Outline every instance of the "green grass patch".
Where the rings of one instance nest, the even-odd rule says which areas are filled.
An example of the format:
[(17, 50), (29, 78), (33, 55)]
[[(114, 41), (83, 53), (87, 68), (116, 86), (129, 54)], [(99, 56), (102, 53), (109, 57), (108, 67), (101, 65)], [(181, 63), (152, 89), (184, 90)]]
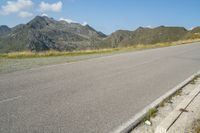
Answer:
[(164, 103), (172, 103), (171, 99), (172, 101), (172, 97), (179, 95), (181, 95), (182, 91), (182, 89), (180, 89), (177, 91), (172, 95), (163, 100), (158, 106), (158, 107), (156, 107), (149, 109), (143, 120), (146, 121), (146, 120), (150, 120), (150, 118), (154, 118), (156, 115), (158, 111), (158, 109), (156, 108), (161, 107), (162, 107), (166, 104)]
[(144, 118), (144, 121), (149, 120), (151, 119), (149, 118), (154, 118), (156, 115), (158, 111), (157, 108), (153, 108), (149, 109), (149, 111), (147, 113)]
[(189, 43), (194, 42), (196, 42), (200, 41), (200, 39), (197, 39), (193, 40), (185, 40), (173, 42), (164, 43), (150, 44), (145, 44), (132, 45), (127, 47), (111, 48), (104, 49), (88, 50), (75, 51), (69, 52), (52, 51), (40, 52), (33, 52), (29, 51), (17, 52), (6, 53), (0, 54), (0, 58), (9, 58), (13, 59), (18, 58), (32, 58), (45, 57), (62, 56), (79, 56), (83, 55), (98, 54), (107, 54), (117, 52), (125, 52), (141, 50), (146, 49), (158, 48), (172, 46)]
[(171, 96), (167, 98), (162, 101), (159, 105), (159, 107), (164, 107), (166, 103), (172, 103), (171, 99), (172, 101), (172, 96)]

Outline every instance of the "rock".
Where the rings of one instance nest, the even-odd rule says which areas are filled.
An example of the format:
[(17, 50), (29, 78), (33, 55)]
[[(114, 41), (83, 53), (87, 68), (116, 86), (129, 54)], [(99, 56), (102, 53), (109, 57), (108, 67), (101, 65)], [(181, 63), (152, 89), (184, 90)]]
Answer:
[(153, 124), (148, 120), (146, 120), (145, 123), (146, 125), (151, 126)]
[(180, 107), (179, 111), (184, 112), (190, 112), (188, 110), (181, 108)]

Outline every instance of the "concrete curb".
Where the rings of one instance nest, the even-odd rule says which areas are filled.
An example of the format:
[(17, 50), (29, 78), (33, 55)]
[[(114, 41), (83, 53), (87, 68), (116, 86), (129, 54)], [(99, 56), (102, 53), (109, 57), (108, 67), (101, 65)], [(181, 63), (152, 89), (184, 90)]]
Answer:
[(155, 133), (167, 133), (167, 132), (173, 125), (176, 121), (181, 115), (184, 112), (182, 112), (178, 109), (186, 109), (195, 98), (200, 92), (200, 85), (196, 87), (186, 98), (187, 99), (183, 99), (185, 100), (183, 101), (168, 115), (158, 126), (155, 131)]
[(196, 76), (200, 74), (200, 71), (196, 72), (198, 73), (195, 73), (191, 76), (169, 91), (157, 99), (152, 103), (145, 107), (145, 108), (135, 115), (130, 119), (126, 122), (124, 123), (113, 131), (110, 133), (128, 133), (130, 131), (140, 123), (148, 112), (149, 110), (149, 109), (153, 108), (158, 107), (161, 102), (165, 99), (169, 97), (175, 93), (177, 91), (182, 88), (195, 78)]

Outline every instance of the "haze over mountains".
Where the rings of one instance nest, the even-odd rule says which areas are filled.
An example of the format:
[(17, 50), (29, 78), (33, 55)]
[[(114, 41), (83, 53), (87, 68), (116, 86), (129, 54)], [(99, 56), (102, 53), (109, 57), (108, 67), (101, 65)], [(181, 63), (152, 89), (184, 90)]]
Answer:
[(78, 23), (69, 23), (65, 21), (58, 21), (48, 17), (44, 16), (37, 16), (26, 24), (21, 24), (14, 27), (10, 28), (4, 25), (0, 27), (0, 52), (26, 51), (28, 50), (33, 51), (44, 51), (49, 50), (68, 51), (89, 49), (106, 48), (120, 47), (133, 45), (140, 44), (151, 44), (163, 42), (170, 42), (185, 39), (196, 38), (200, 37), (200, 27), (197, 27), (192, 30), (188, 30), (183, 27), (168, 27), (162, 26), (154, 28), (147, 28), (139, 27), (136, 31), (119, 30), (115, 32), (108, 36), (101, 32), (97, 31), (89, 25), (82, 25)]

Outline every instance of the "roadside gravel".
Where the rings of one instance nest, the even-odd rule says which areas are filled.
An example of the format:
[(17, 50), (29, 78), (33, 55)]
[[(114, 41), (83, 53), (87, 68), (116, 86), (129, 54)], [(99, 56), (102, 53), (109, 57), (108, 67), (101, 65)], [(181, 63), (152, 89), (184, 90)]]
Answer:
[(32, 58), (14, 59), (0, 58), (0, 74), (5, 73), (7, 73), (21, 70), (33, 68), (42, 66), (47, 65), (59, 64), (63, 63), (72, 62), (83, 60), (87, 60), (88, 59), (100, 57), (109, 55), (111, 54), (93, 54), (91, 55), (73, 56), (66, 56), (52, 57)]

